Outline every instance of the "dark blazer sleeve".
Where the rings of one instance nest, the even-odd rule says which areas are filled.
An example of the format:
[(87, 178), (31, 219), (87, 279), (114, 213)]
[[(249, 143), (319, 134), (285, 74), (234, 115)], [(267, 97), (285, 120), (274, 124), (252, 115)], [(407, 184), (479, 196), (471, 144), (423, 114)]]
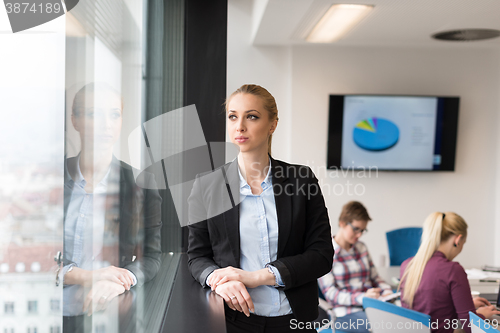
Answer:
[(208, 224), (207, 207), (204, 199), (205, 195), (202, 184), (202, 178), (197, 176), (195, 180), (191, 194), (188, 199), (189, 209), (189, 221), (202, 221), (188, 225), (189, 234), (188, 239), (188, 266), (192, 275), (203, 287), (207, 287), (206, 283), (206, 279), (210, 273), (216, 269), (220, 268), (214, 261), (214, 257)]
[[(125, 262), (121, 265), (132, 272), (137, 277), (137, 285), (140, 286), (154, 278), (159, 270), (161, 262), (161, 204), (162, 200), (156, 187), (156, 183), (152, 174), (145, 174), (145, 181), (148, 185), (146, 189), (138, 187), (133, 180), (131, 170), (128, 170), (125, 176), (128, 189), (125, 190), (124, 197), (122, 197), (121, 212), (122, 217), (131, 214), (130, 210), (136, 210), (131, 207), (138, 207), (137, 212), (132, 212), (133, 215), (137, 214), (140, 218), (131, 217), (135, 220), (132, 224), (138, 224), (131, 229), (138, 228), (131, 234), (136, 234), (135, 238), (132, 242), (133, 248), (132, 250), (137, 259), (132, 261), (130, 257), (125, 254)], [(130, 235), (121, 235), (121, 239), (120, 244), (126, 238), (130, 237)], [(127, 250), (123, 250), (122, 253), (127, 253)], [(131, 187), (129, 181), (133, 181)], [(128, 201), (129, 197), (133, 201)], [(129, 243), (125, 240), (125, 244)]]
[[(297, 185), (293, 194), (293, 213), (299, 215), (298, 220), (294, 219), (293, 223), (304, 223), (303, 233), (303, 245), (301, 250), (299, 250), (299, 254), (282, 256), (270, 264), (274, 265), (280, 273), (285, 286), (285, 290), (294, 288), (316, 280), (327, 273), (332, 269), (334, 251), (331, 239), (331, 229), (328, 215), (323, 196), (317, 179), (310, 168), (308, 168), (307, 176), (301, 178), (300, 175), (291, 181)], [(290, 241), (287, 241), (291, 248), (297, 245)], [(285, 253), (290, 253), (293, 251), (285, 249)], [(297, 236), (292, 234), (291, 239)], [(281, 195), (288, 195), (284, 193)]]

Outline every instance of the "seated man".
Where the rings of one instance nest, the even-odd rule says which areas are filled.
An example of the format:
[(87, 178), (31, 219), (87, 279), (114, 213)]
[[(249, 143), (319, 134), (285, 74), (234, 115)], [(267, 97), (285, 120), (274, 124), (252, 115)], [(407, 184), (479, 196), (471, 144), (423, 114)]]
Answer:
[(367, 230), (367, 224), (371, 219), (365, 207), (360, 202), (352, 201), (343, 206), (339, 219), (339, 230), (332, 239), (335, 252), (333, 264), (331, 272), (320, 278), (318, 282), (327, 302), (332, 305), (335, 317), (335, 327), (347, 332), (369, 332), (365, 313), (363, 312), (362, 301), (363, 297), (379, 298), (382, 294), (386, 295), (392, 293), (391, 287), (380, 278), (369, 254), (366, 245), (358, 240)]

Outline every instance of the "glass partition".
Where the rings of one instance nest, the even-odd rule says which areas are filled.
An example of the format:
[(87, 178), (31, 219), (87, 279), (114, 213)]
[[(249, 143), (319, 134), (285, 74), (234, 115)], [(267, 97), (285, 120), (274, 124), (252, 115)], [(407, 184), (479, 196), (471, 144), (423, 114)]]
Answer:
[(0, 332), (60, 332), (62, 328), (62, 283), (56, 281), (57, 257), (63, 250), (63, 184), (64, 138), (64, 100), (65, 96), (64, 77), (65, 23), (62, 17), (27, 32), (16, 34), (4, 33), (10, 29), (6, 14), (2, 11), (0, 19), (0, 43), (2, 50), (0, 54), (0, 106), (2, 118), (0, 122)]
[(0, 332), (156, 332), (160, 328), (182, 245), (181, 228), (160, 160), (147, 169), (144, 162), (150, 158), (152, 146), (178, 150), (182, 147), (182, 116), (174, 123), (158, 123), (160, 133), (172, 133), (178, 141), (162, 142), (162, 137), (147, 139), (143, 124), (182, 105), (183, 7), (183, 1), (107, 0), (85, 0), (61, 17), (34, 28), (13, 35), (6, 15), (0, 18), (0, 42), (3, 50), (0, 54), (0, 104), (2, 111), (0, 140)]

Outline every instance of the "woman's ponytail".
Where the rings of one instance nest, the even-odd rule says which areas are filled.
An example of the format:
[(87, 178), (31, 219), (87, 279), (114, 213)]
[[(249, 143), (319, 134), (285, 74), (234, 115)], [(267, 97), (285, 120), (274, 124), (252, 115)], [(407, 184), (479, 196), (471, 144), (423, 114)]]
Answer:
[(435, 212), (428, 216), (424, 223), (423, 229), (422, 240), (421, 244), (415, 256), (409, 263), (401, 279), (398, 289), (403, 281), (405, 282), (403, 299), (411, 309), (412, 308), (415, 295), (420, 284), (423, 273), (427, 263), (437, 250), (441, 242), (448, 240), (452, 235), (458, 235), (467, 236), (467, 230), (468, 226), (463, 218), (457, 214), (450, 212), (443, 213)]

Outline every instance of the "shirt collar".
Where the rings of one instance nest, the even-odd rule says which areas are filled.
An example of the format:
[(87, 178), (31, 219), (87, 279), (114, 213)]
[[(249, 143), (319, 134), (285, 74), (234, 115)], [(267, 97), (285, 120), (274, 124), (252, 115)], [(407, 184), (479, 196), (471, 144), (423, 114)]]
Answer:
[(346, 250), (341, 247), (335, 240), (334, 238), (335, 236), (332, 237), (332, 241), (334, 248), (334, 253), (337, 254), (341, 252), (341, 251), (345, 251), (347, 253), (351, 253), (355, 251), (356, 251), (356, 244), (358, 243), (353, 244), (349, 250)]
[[(271, 163), (271, 159), (269, 159), (269, 167), (268, 172), (265, 178), (261, 184), (261, 185), (263, 189), (264, 190), (272, 185)], [(247, 182), (242, 175), (238, 164), (238, 171), (240, 182), (240, 190), (246, 189), (251, 191), (251, 189)]]
[(436, 250), (433, 255), (434, 258), (434, 256), (441, 257), (447, 259), (446, 255), (442, 252), (438, 250)]
[(341, 250), (342, 249), (335, 240), (333, 236), (332, 238), (332, 242), (334, 249), (335, 254), (339, 253)]
[[(86, 182), (83, 176), (79, 165), (80, 157), (80, 153), (70, 162), (74, 163), (66, 163), (66, 168), (65, 172), (66, 176), (66, 179), (74, 182), (85, 188)], [(107, 187), (111, 166), (110, 166), (107, 171), (104, 177), (96, 187), (94, 192), (99, 192)], [(75, 179), (71, 178), (71, 173), (73, 173), (69, 171), (74, 171)]]

